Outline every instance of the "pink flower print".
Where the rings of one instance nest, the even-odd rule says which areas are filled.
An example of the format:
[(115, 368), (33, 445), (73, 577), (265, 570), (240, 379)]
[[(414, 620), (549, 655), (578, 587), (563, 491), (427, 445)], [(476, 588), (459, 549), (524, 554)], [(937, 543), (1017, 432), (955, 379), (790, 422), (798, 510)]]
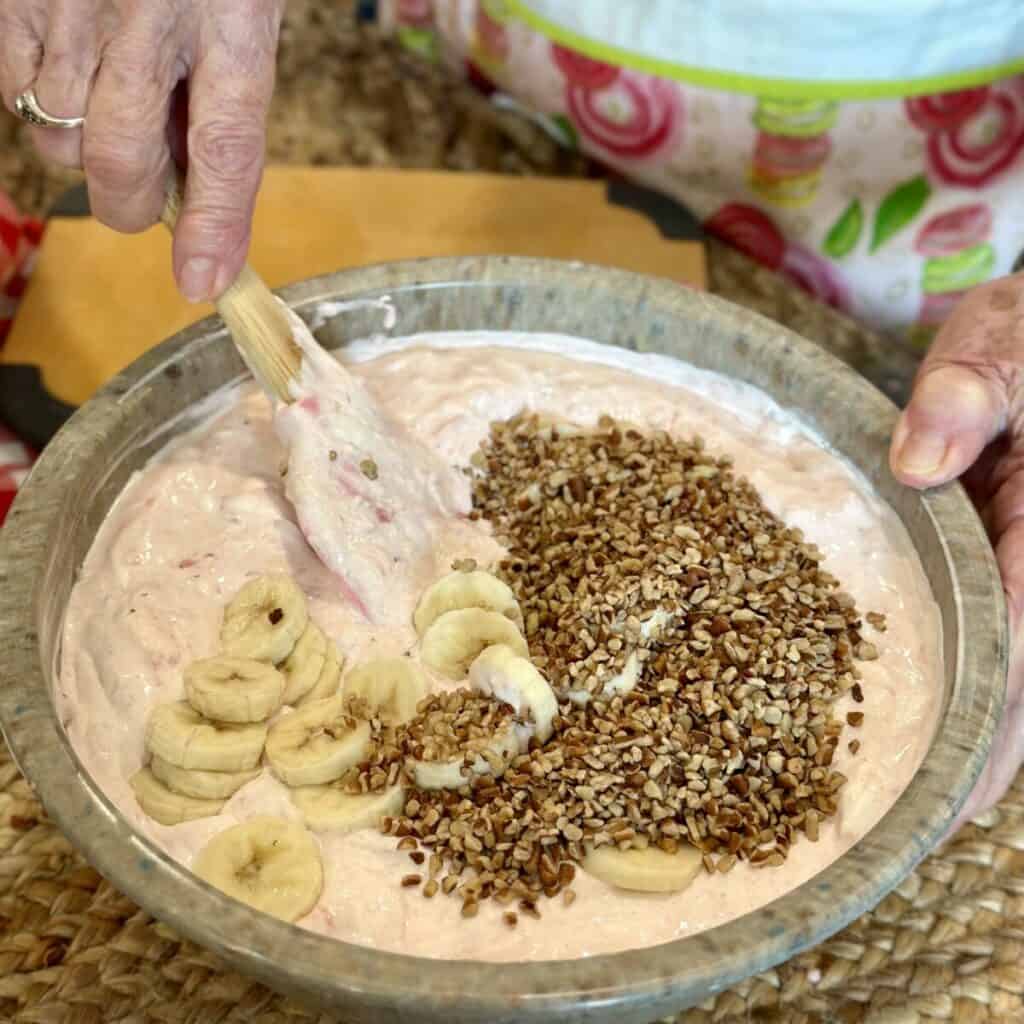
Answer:
[(656, 156), (679, 138), (682, 128), (683, 107), (681, 94), (673, 82), (623, 70), (609, 85), (595, 90), (570, 81), (567, 85), (566, 99), (569, 113), (582, 136), (614, 157), (637, 160)]
[(7, 195), (0, 190), (0, 287), (4, 286), (14, 275), (25, 253), (25, 246), (23, 242), (23, 218)]
[(835, 267), (828, 261), (821, 258), (811, 251), (797, 244), (788, 243), (783, 256), (781, 273), (806, 292), (826, 304), (840, 310), (848, 309), (849, 304), (849, 295), (845, 284)]
[(923, 132), (930, 133), (945, 130), (955, 127), (973, 115), (984, 105), (990, 91), (988, 85), (975, 88), (912, 98), (905, 101), (905, 110), (912, 123)]
[(992, 229), (992, 215), (988, 205), (979, 203), (961, 206), (933, 217), (920, 229), (914, 244), (916, 251), (929, 258), (949, 256), (987, 240)]
[(923, 256), (921, 284), (923, 299), (915, 335), (921, 341), (927, 340), (935, 327), (946, 319), (966, 292), (991, 277), (996, 263), (996, 253), (989, 241), (993, 218), (988, 204), (974, 203), (959, 206), (935, 215), (919, 230), (914, 243), (915, 250)]
[(756, 207), (747, 204), (731, 202), (722, 207), (704, 223), (705, 230), (741, 251), (756, 262), (787, 277), (800, 288), (825, 303), (841, 310), (849, 307), (849, 297), (847, 287), (833, 264), (800, 245), (787, 241), (773, 219)]
[(397, 19), (400, 24), (411, 27), (420, 28), (431, 28), (434, 17), (434, 5), (433, 0), (398, 0), (397, 7)]
[(552, 44), (551, 51), (554, 62), (568, 81), (576, 85), (591, 89), (601, 89), (613, 83), (620, 73), (620, 68), (610, 64), (589, 58), (579, 52), (557, 44)]
[(745, 254), (756, 262), (773, 270), (778, 270), (782, 265), (786, 244), (784, 238), (772, 219), (756, 207), (741, 203), (731, 202), (722, 207), (703, 224), (707, 231)]
[(928, 133), (927, 144), (928, 162), (935, 177), (946, 184), (975, 188), (984, 186), (1007, 170), (1016, 160), (1024, 146), (1024, 74), (993, 84), (987, 91), (983, 102), (965, 117), (961, 116), (952, 125)]

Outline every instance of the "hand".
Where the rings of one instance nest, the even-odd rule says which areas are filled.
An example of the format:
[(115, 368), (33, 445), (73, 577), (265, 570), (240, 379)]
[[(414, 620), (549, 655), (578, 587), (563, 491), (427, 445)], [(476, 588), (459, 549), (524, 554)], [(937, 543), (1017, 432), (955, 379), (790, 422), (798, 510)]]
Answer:
[[(187, 164), (185, 202), (174, 244), (174, 269), (182, 294), (196, 302), (219, 296), (238, 274), (248, 250), (252, 212), (263, 168), (266, 114), (273, 89), (276, 45), (285, 0), (4, 0), (0, 5), (0, 95), (12, 111), (16, 96), (34, 84), (41, 107), (53, 116), (86, 116), (84, 129), (32, 128), (37, 146), (45, 156), (68, 167), (84, 167), (92, 209), (97, 218), (114, 229), (137, 233), (158, 221), (174, 149), (180, 163)], [(183, 128), (185, 146), (178, 146), (175, 127)]]
[(918, 373), (911, 400), (894, 433), (891, 459), (894, 472), (905, 483), (920, 488), (938, 485), (961, 476), (980, 512), (994, 545), (1009, 609), (1011, 650), (1006, 709), (986, 768), (958, 821), (958, 825), (994, 805), (1012, 782), (1024, 758), (1024, 646), (1021, 642), (1024, 622), (1024, 278), (1023, 274), (991, 282), (968, 293), (942, 328)]

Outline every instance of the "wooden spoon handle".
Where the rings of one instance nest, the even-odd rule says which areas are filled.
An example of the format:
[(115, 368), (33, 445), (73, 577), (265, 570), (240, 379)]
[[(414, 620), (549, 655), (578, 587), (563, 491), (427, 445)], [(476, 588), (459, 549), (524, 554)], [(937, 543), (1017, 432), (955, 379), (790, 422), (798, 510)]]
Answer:
[[(236, 279), (214, 303), (243, 358), (263, 387), (280, 400), (290, 402), (293, 398), (290, 385), (298, 376), (301, 365), (301, 352), (294, 340), (291, 326), (284, 310), (265, 283), (249, 265), (245, 264)], [(173, 234), (182, 205), (182, 190), (179, 176), (176, 172), (169, 180), (161, 221)]]

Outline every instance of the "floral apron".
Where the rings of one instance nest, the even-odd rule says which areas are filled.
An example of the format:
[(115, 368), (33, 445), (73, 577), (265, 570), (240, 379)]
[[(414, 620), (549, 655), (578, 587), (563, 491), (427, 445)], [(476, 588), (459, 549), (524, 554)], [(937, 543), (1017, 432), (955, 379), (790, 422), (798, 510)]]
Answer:
[(577, 147), (611, 168), (679, 199), (715, 234), (836, 308), (879, 328), (926, 343), (967, 289), (1011, 270), (1024, 247), (1024, 8), (1014, 0), (802, 0), (784, 4), (741, 0), (600, 0), (381, 0), (375, 15), (411, 50), (457, 68), (501, 102), (521, 109), (566, 146)]

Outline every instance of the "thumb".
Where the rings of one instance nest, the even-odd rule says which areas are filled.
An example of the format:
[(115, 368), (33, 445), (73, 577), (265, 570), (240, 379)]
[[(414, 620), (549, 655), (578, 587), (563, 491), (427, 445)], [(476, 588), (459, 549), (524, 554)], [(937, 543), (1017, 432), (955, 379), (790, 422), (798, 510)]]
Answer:
[(910, 401), (895, 430), (890, 455), (890, 463), (895, 476), (904, 483), (918, 488), (938, 486), (956, 478), (970, 467), (989, 443), (1004, 429), (1007, 416), (1007, 397), (999, 382), (976, 367), (936, 360), (930, 364), (927, 360), (916, 381)]

